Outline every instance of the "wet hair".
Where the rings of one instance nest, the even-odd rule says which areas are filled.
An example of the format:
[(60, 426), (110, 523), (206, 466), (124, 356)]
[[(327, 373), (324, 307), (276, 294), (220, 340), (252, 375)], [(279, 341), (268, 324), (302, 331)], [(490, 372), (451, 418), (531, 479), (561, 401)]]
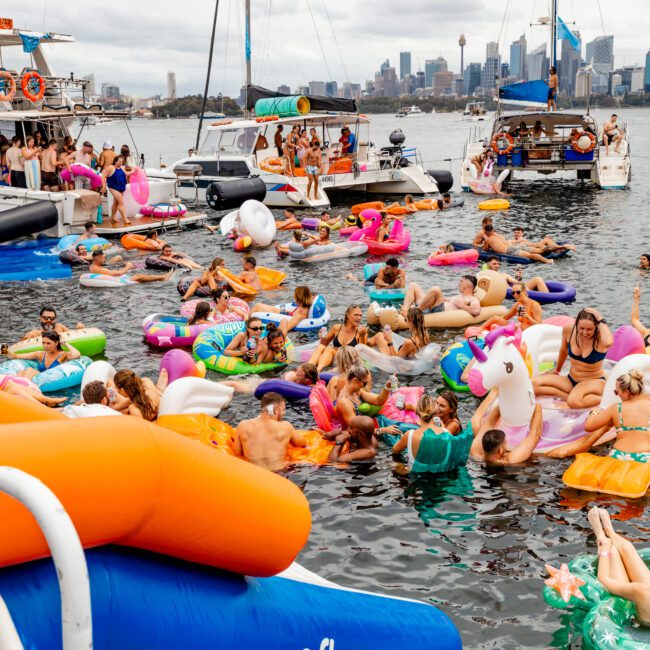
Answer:
[(500, 263), (500, 261), (498, 257), (493, 255), (487, 258), (487, 262), (496, 261)]
[(161, 251), (163, 251), (168, 248), (171, 249), (173, 249), (172, 248), (171, 244), (167, 243), (165, 243), (162, 248)]
[(52, 312), (56, 317), (56, 311), (53, 307), (49, 306), (45, 306), (43, 307), (42, 307), (39, 313), (39, 316), (41, 316), (46, 312)]
[(432, 420), (436, 413), (436, 405), (434, 400), (426, 391), (419, 399), (416, 405), (416, 412), (421, 421), (426, 424)]
[(55, 343), (57, 350), (62, 350), (61, 343), (60, 335), (55, 331), (47, 331), (42, 333), (42, 339), (47, 339)]
[(594, 324), (595, 330), (594, 329), (593, 349), (595, 349), (600, 340), (599, 324), (594, 314), (583, 308), (578, 314), (573, 325), (569, 340), (570, 342), (575, 332), (576, 343), (580, 345), (578, 329), (577, 330), (578, 323), (582, 320), (590, 321)]
[(217, 289), (211, 292), (211, 295), (214, 301), (216, 302), (220, 299), (223, 294), (228, 292), (228, 288), (224, 287), (218, 287)]
[(354, 347), (350, 346), (342, 346), (337, 351), (334, 358), (334, 362), (337, 372), (340, 376), (347, 376), (347, 374), (351, 368), (359, 363), (359, 358), (358, 353)]
[(647, 254), (643, 253), (645, 254), (641, 254), (641, 258), (642, 257), (646, 258), (647, 262), (650, 263), (650, 253)]
[(215, 257), (212, 261), (208, 270), (209, 272), (213, 272), (217, 270), (224, 263), (224, 259), (220, 257)]
[(622, 390), (627, 391), (633, 396), (637, 396), (642, 394), (644, 390), (644, 377), (643, 372), (639, 369), (635, 369), (620, 376), (616, 382), (618, 387)]
[(243, 259), (243, 263), (252, 265), (255, 269), (257, 262), (255, 257), (251, 255), (246, 255)]
[(461, 279), (467, 281), (471, 283), (473, 287), (473, 289), (476, 289), (477, 285), (477, 280), (475, 276), (473, 275), (463, 275)]
[(113, 379), (115, 386), (124, 391), (131, 401), (140, 411), (144, 419), (150, 421), (154, 421), (157, 416), (157, 409), (147, 394), (141, 378), (136, 375), (131, 369), (122, 369), (116, 373)]
[(268, 406), (274, 406), (277, 404), (282, 404), (286, 402), (285, 398), (277, 392), (268, 392), (263, 395), (260, 401), (260, 405), (262, 410), (266, 410)]
[(493, 222), (493, 217), (492, 217), (488, 215), (484, 217), (483, 216), (482, 222), (481, 222), (484, 227), (487, 224), (492, 224)]
[(86, 245), (82, 243), (80, 243), (75, 246), (75, 250), (79, 253), (81, 248), (86, 248)]
[(86, 404), (100, 404), (104, 398), (107, 398), (107, 389), (103, 382), (99, 381), (92, 381), (85, 386), (82, 391), (82, 398)]
[(347, 376), (347, 380), (356, 379), (365, 383), (367, 380), (369, 374), (369, 370), (365, 366), (355, 363), (349, 370)]
[(420, 308), (411, 306), (408, 310), (407, 315), (407, 321), (410, 327), (411, 338), (417, 350), (421, 349), (430, 343), (430, 338), (426, 327), (424, 323), (424, 313)]
[(436, 202), (436, 207), (440, 210), (444, 209), (444, 202), (442, 199), (438, 199)]
[(316, 366), (311, 363), (304, 363), (299, 366), (305, 376), (309, 381), (311, 385), (315, 385), (319, 379), (319, 373)]
[(294, 293), (294, 299), (296, 304), (301, 307), (311, 307), (314, 300), (314, 296), (311, 291), (309, 287), (305, 285), (300, 285), (295, 288)]
[(385, 266), (389, 266), (397, 268), (399, 267), (399, 263), (398, 259), (394, 258), (390, 258), (385, 262)]
[(152, 229), (148, 231), (147, 232), (145, 236), (146, 239), (152, 239), (158, 235), (157, 230), (153, 229)]
[(484, 433), (482, 440), (483, 451), (488, 454), (492, 453), (504, 442), (506, 437), (503, 431), (496, 429), (490, 429)]
[(330, 236), (331, 230), (330, 226), (326, 224), (320, 224), (318, 228), (319, 232), (321, 230), (326, 230), (327, 232), (328, 237)]
[(443, 199), (450, 199), (451, 197), (450, 193), (447, 192), (442, 195), (443, 197)]
[(92, 251), (92, 255), (93, 259), (100, 256), (105, 255), (105, 253), (103, 249), (101, 248), (96, 248)]
[(483, 227), (484, 232), (489, 233), (494, 231), (494, 227), (492, 223), (490, 221), (489, 223), (485, 223)]
[(519, 226), (516, 227), (512, 230), (515, 231), (521, 231), (522, 233), (522, 235), (525, 231), (523, 227)]
[(449, 418), (452, 420), (459, 420), (458, 417), (458, 399), (456, 395), (453, 391), (445, 390), (440, 393), (438, 397), (442, 398), (449, 404), (450, 410)]
[(360, 306), (357, 304), (352, 304), (347, 307), (347, 308), (344, 314), (343, 321), (343, 326), (347, 323), (349, 318), (352, 311), (356, 309), (360, 309)]
[(293, 232), (293, 239), (297, 242), (303, 242), (304, 232), (303, 230), (299, 228), (300, 229), (295, 229)]
[(86, 223), (85, 221), (84, 227), (85, 231), (89, 231), (93, 228), (95, 224), (91, 221), (87, 221)]
[(210, 304), (206, 301), (200, 301), (196, 306), (194, 315), (188, 320), (188, 325), (193, 325), (197, 323), (202, 320), (206, 320), (210, 314), (211, 309)]

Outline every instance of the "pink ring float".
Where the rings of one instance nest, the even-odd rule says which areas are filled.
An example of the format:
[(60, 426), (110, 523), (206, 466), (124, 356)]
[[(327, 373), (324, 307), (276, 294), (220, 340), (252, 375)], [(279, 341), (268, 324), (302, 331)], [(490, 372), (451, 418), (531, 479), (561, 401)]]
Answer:
[(131, 189), (131, 193), (135, 201), (140, 205), (144, 206), (147, 202), (149, 198), (149, 181), (146, 174), (142, 168), (136, 167), (130, 176), (129, 182)]
[(74, 182), (74, 177), (81, 176), (90, 179), (91, 189), (95, 190), (101, 188), (103, 184), (101, 175), (90, 167), (81, 163), (72, 163), (69, 167), (65, 167), (60, 173), (60, 176), (65, 182), (70, 183)]
[[(194, 315), (196, 308), (199, 302), (205, 302), (205, 299), (196, 299), (185, 302), (181, 305), (180, 312), (181, 316), (189, 319)], [(229, 313), (225, 314), (213, 314), (212, 319), (216, 325), (228, 322), (233, 322), (242, 321), (241, 317), (234, 313)], [(228, 300), (228, 304), (231, 308), (236, 307), (244, 310), (247, 315), (250, 311), (250, 307), (248, 303), (241, 299), (236, 297), (232, 297)], [(207, 300), (212, 310), (215, 310), (215, 303), (211, 300)]]
[(183, 204), (174, 205), (168, 204), (157, 204), (155, 205), (145, 205), (141, 207), (140, 212), (143, 216), (150, 217), (164, 218), (182, 216), (187, 213), (187, 207)]

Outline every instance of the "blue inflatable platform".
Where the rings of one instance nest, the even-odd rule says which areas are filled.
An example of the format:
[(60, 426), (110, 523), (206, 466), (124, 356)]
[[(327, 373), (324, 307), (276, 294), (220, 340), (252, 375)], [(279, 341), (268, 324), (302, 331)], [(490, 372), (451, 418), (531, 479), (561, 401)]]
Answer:
[(70, 266), (62, 264), (55, 249), (58, 240), (45, 238), (0, 245), (0, 281), (19, 281), (65, 279), (73, 277)]

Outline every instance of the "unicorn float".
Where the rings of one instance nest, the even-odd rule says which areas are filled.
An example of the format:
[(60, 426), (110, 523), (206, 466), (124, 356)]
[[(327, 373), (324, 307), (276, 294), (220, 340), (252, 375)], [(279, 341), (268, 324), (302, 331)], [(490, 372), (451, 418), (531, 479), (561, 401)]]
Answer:
[(361, 213), (361, 217), (365, 220), (364, 227), (353, 233), (350, 237), (350, 242), (359, 241), (367, 244), (369, 253), (373, 255), (393, 254), (408, 250), (411, 239), (411, 235), (400, 220), (395, 220), (392, 227), (387, 240), (380, 242), (377, 241), (377, 232), (381, 226), (382, 214), (375, 209), (366, 209)]
[[(524, 334), (512, 324), (491, 331), (486, 336), (483, 350), (470, 339), (468, 343), (476, 362), (468, 376), (468, 386), (474, 395), (481, 397), (496, 387), (499, 393), (498, 402), (501, 417), (497, 427), (505, 432), (509, 449), (519, 445), (527, 434), (536, 403), (541, 403), (543, 412), (543, 428), (541, 437), (535, 449), (536, 453), (547, 453), (567, 443), (574, 442), (585, 435), (584, 423), (588, 415), (588, 409), (568, 409), (564, 401), (547, 397), (535, 398), (531, 376), (539, 372), (539, 363), (550, 360), (557, 348), (557, 329), (561, 336), (561, 328), (548, 325), (537, 325), (528, 329)], [(615, 389), (617, 378), (634, 368), (640, 368), (650, 379), (650, 355), (632, 354), (618, 361), (609, 372), (600, 406), (606, 408), (616, 401)], [(616, 432), (612, 429), (604, 434), (595, 444), (602, 444), (614, 438)], [(525, 338), (530, 338), (533, 355), (529, 350)]]
[(470, 165), (470, 170), (474, 179), (469, 181), (469, 186), (472, 191), (477, 194), (494, 194), (501, 190), (502, 185), (509, 174), (509, 170), (507, 169), (501, 172), (501, 174), (496, 178), (493, 173), (494, 162), (492, 159), (488, 159), (484, 166), (483, 170), (479, 176), (474, 165)]

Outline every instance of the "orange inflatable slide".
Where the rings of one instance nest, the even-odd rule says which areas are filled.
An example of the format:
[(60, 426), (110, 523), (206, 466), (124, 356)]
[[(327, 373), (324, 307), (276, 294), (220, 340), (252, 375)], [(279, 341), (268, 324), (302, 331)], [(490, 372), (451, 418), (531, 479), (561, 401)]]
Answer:
[[(288, 568), (306, 542), (311, 524), (308, 502), (298, 487), (284, 478), (229, 455), (212, 450), (170, 430), (134, 417), (123, 416), (118, 428), (112, 418), (69, 419), (37, 403), (0, 392), (0, 452), (3, 464), (24, 470), (42, 480), (60, 499), (75, 525), (84, 547), (114, 544), (135, 547), (251, 576), (270, 576)], [(0, 566), (22, 563), (49, 555), (47, 544), (34, 518), (19, 502), (5, 494), (0, 494), (0, 518), (4, 524), (0, 541)]]

